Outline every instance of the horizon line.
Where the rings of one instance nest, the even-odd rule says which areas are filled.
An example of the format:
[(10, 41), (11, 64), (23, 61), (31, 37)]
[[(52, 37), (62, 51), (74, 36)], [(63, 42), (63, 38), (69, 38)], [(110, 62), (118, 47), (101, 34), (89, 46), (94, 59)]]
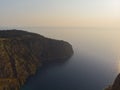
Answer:
[(7, 30), (16, 29), (16, 30), (23, 29), (36, 28), (44, 28), (42, 29), (47, 28), (54, 29), (52, 28), (56, 29), (55, 28), (68, 29), (81, 29), (79, 28), (84, 29), (120, 29), (120, 27), (93, 27), (95, 26), (91, 27), (93, 26), (88, 27), (86, 26), (87, 27), (83, 26), (75, 26), (77, 27), (69, 26), (0, 26), (0, 30), (4, 30), (9, 29)]

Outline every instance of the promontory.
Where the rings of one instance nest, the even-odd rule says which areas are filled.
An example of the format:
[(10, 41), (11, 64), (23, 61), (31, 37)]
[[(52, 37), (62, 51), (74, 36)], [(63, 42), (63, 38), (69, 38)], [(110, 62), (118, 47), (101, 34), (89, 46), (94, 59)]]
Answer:
[(42, 67), (44, 64), (54, 62), (61, 62), (65, 61), (70, 58), (73, 54), (73, 52), (72, 45), (71, 45), (67, 42), (60, 40), (56, 40), (48, 38), (45, 37), (38, 34), (20, 30), (0, 30), (0, 90), (19, 90), (20, 88), (26, 81), (30, 76), (35, 74), (38, 67)]
[(120, 90), (120, 73), (116, 78), (114, 82), (111, 86), (109, 86), (104, 90)]

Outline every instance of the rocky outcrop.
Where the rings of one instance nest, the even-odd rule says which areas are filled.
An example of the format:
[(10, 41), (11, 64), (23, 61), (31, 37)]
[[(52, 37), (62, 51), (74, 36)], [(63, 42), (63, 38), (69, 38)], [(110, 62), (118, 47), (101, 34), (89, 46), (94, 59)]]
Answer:
[(120, 90), (120, 73), (115, 80), (112, 86), (112, 89), (110, 90)]
[(24, 84), (26, 80), (29, 76), (34, 75), (38, 67), (40, 67), (46, 63), (55, 62), (59, 62), (64, 61), (72, 56), (73, 52), (72, 46), (68, 43), (64, 41), (55, 40), (47, 38), (38, 34), (28, 32), (19, 30), (3, 30), (1, 31), (0, 32), (0, 90), (19, 90), (20, 86)]
[(113, 84), (114, 85), (112, 85), (104, 90), (120, 90), (120, 73), (115, 80)]

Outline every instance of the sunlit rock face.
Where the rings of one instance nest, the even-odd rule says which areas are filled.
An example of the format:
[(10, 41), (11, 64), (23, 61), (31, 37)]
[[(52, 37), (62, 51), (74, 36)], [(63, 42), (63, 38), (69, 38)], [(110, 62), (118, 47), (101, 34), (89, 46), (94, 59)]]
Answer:
[(2, 30), (4, 31), (0, 31), (0, 90), (19, 90), (21, 86), (25, 83), (26, 79), (28, 79), (29, 76), (34, 75), (38, 67), (40, 67), (46, 63), (55, 62), (59, 62), (64, 61), (72, 56), (73, 52), (72, 46), (68, 43), (64, 41), (55, 40), (47, 38), (44, 37), (38, 34), (28, 32), (19, 30)]

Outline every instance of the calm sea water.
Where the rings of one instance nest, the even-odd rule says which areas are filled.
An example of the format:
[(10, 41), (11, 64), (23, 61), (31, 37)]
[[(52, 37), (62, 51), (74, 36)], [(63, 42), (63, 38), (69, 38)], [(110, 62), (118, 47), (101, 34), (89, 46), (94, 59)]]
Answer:
[(103, 90), (107, 85), (112, 84), (112, 83), (114, 79), (120, 71), (120, 63), (119, 59), (120, 55), (120, 31), (116, 29), (112, 29), (92, 28), (43, 28), (20, 28), (18, 29), (23, 29), (29, 31), (35, 32), (45, 36), (48, 37), (56, 39), (63, 40), (67, 41), (72, 44), (74, 51), (74, 55), (67, 62), (60, 64), (59, 63), (47, 65), (43, 67), (38, 70), (36, 75), (30, 78), (26, 83), (21, 89), (22, 90)]

